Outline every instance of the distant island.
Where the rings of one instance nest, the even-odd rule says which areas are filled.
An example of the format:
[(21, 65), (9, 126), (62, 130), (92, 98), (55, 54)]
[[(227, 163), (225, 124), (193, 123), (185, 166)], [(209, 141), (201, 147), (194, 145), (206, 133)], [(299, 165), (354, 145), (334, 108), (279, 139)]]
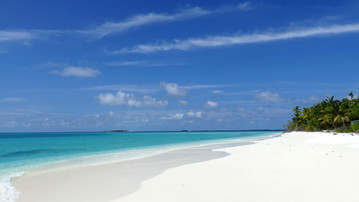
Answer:
[(103, 131), (106, 132), (131, 132), (127, 130), (109, 130), (107, 131)]
[(334, 96), (328, 97), (324, 100), (315, 104), (310, 107), (305, 107), (301, 110), (299, 106), (293, 107), (293, 116), (286, 128), (287, 131), (315, 131), (332, 130), (336, 132), (359, 132), (359, 98), (353, 95), (353, 93), (349, 93), (348, 97), (341, 100), (335, 100)]

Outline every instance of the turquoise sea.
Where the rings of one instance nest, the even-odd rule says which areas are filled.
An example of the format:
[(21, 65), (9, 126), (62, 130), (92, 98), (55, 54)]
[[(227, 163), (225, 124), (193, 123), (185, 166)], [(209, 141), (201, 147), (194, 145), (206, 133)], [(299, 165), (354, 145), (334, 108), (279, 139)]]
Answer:
[(26, 172), (30, 172), (33, 170), (54, 166), (72, 165), (75, 163), (86, 163), (114, 161), (147, 156), (166, 151), (198, 145), (225, 143), (230, 143), (248, 140), (251, 138), (266, 137), (280, 133), (280, 131), (212, 131), (210, 132), (109, 132), (91, 132), (61, 133), (0, 133), (0, 202), (13, 201), (16, 196), (16, 190), (11, 185), (10, 181), (15, 177), (20, 176)]

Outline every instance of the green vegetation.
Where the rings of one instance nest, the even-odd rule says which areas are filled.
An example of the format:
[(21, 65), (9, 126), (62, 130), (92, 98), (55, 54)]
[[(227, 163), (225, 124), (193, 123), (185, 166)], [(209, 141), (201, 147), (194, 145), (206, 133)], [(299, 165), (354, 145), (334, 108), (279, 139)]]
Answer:
[(334, 97), (328, 97), (323, 101), (313, 105), (312, 107), (306, 107), (302, 109), (298, 106), (294, 107), (292, 120), (291, 120), (286, 129), (289, 131), (312, 131), (333, 130), (337, 132), (355, 132), (359, 131), (359, 122), (354, 122), (359, 120), (359, 98), (354, 96), (353, 93), (349, 93), (348, 97), (341, 100), (334, 100)]

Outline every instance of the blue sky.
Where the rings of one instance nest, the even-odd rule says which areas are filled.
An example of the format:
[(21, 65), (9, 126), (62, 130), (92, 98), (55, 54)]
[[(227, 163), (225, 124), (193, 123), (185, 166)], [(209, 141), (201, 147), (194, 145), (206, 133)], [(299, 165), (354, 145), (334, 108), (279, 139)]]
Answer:
[(295, 105), (308, 106), (330, 95), (343, 99), (351, 91), (358, 95), (359, 56), (359, 3), (355, 1), (314, 0), (310, 1), (187, 1), (96, 1), (0, 0), (0, 131), (93, 131), (113, 129), (143, 130), (258, 129), (281, 129), (291, 117), (291, 110)]

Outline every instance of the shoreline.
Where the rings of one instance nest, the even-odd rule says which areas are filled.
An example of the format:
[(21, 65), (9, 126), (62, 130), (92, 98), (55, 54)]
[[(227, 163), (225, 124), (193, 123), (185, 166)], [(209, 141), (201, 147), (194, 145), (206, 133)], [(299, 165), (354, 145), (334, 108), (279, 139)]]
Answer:
[[(36, 169), (12, 180), (12, 184), (21, 195), (16, 201), (99, 201), (108, 201), (109, 196), (113, 195), (111, 193), (115, 193), (116, 197), (123, 196), (136, 190), (142, 181), (155, 176), (170, 168), (176, 167), (188, 164), (220, 158), (228, 155), (226, 152), (212, 151), (219, 148), (240, 146), (250, 144), (254, 142), (277, 137), (282, 133), (277, 133), (266, 136), (260, 136), (251, 138), (231, 139), (218, 142), (201, 142), (173, 147), (169, 150), (167, 150), (147, 156), (135, 158), (95, 162), (79, 163), (58, 165), (56, 166), (47, 165), (40, 167), (43, 169)], [(85, 190), (76, 190), (80, 197), (73, 196), (74, 200), (66, 198), (54, 198), (48, 199), (43, 194), (45, 189), (49, 196), (58, 193), (59, 190), (69, 193), (79, 187), (85, 187), (89, 184), (93, 184), (88, 181), (110, 181), (114, 178), (107, 173), (121, 173), (116, 175), (116, 179), (127, 179), (127, 180), (126, 185), (114, 182), (113, 187), (121, 187), (121, 191), (114, 190), (110, 193), (104, 194), (107, 197), (84, 197)], [(145, 172), (146, 169), (140, 169), (140, 175), (128, 180), (127, 176), (134, 176), (133, 171), (128, 172), (127, 168), (145, 167), (150, 168), (150, 172)], [(77, 178), (86, 172), (90, 176), (94, 176), (90, 173), (95, 173), (102, 176), (95, 179), (86, 179), (82, 177)], [(52, 186), (53, 180), (61, 177), (61, 184), (65, 186), (55, 188)], [(77, 187), (72, 187), (66, 191), (68, 182), (74, 182)], [(29, 197), (26, 193), (31, 193)], [(100, 170), (105, 172), (96, 172)]]
[(359, 176), (357, 174), (359, 167), (357, 160), (359, 156), (359, 136), (352, 136), (348, 134), (336, 134), (317, 132), (293, 132), (284, 133), (279, 137), (260, 140), (254, 140), (254, 144), (249, 144), (231, 147), (205, 148), (196, 148), (173, 151), (146, 158), (109, 164), (90, 166), (26, 175), (14, 180), (13, 184), (21, 193), (18, 201), (22, 202), (31, 201), (43, 202), (48, 201), (70, 201), (109, 202), (154, 201), (158, 202), (173, 201), (253, 201), (336, 201), (340, 199), (344, 201), (358, 201)]
[[(192, 163), (223, 157), (229, 155), (224, 152), (213, 152), (209, 150), (194, 151), (196, 150), (179, 150), (156, 155), (151, 157), (140, 159), (100, 165), (79, 167), (64, 169), (53, 170), (25, 175), (14, 180), (13, 184), (21, 194), (17, 201), (36, 201), (40, 202), (45, 201), (51, 201), (55, 202), (59, 201), (109, 201), (128, 194), (138, 189), (141, 182), (152, 177), (157, 175), (170, 168)], [(101, 190), (101, 194), (98, 194), (97, 190), (106, 186), (106, 190)], [(58, 194), (56, 198), (53, 198), (53, 194)], [(138, 168), (134, 173), (133, 168)], [(182, 158), (186, 156), (189, 158)]]
[[(11, 168), (5, 170), (9, 175), (23, 173), (20, 176), (36, 173), (42, 173), (54, 171), (72, 169), (91, 166), (96, 166), (109, 164), (143, 159), (148, 158), (165, 153), (182, 150), (186, 150), (196, 148), (209, 148), (213, 149), (217, 148), (230, 147), (251, 143), (254, 141), (258, 141), (278, 137), (283, 133), (276, 133), (268, 135), (252, 137), (238, 138), (225, 139), (184, 143), (154, 146), (137, 148), (133, 149), (113, 151), (107, 151), (101, 152), (97, 154), (90, 154), (83, 156), (74, 157), (44, 162), (37, 163), (33, 165)], [(10, 171), (15, 169), (18, 171), (15, 173)]]
[(166, 152), (174, 151), (196, 147), (201, 147), (217, 145), (227, 145), (241, 143), (250, 141), (257, 140), (265, 139), (274, 137), (283, 133), (280, 131), (276, 131), (277, 133), (266, 135), (262, 135), (251, 137), (243, 137), (206, 140), (202, 141), (198, 141), (168, 144), (148, 146), (133, 148), (122, 150), (107, 150), (89, 153), (81, 154), (70, 155), (61, 157), (54, 157), (54, 159), (49, 158), (48, 160), (35, 162), (34, 164), (26, 165), (4, 169), (4, 171), (10, 171), (15, 169), (21, 172), (29, 173), (55, 170), (59, 169), (76, 168), (76, 167), (91, 166), (106, 164), (145, 158), (149, 157)]

